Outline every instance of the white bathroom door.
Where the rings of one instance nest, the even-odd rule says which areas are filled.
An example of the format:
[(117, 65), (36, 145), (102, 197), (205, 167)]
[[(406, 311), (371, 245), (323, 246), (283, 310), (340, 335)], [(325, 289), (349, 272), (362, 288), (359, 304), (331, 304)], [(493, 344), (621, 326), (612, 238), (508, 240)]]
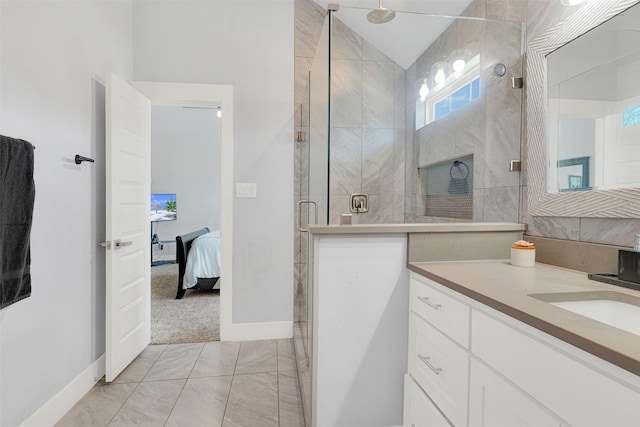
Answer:
[(151, 106), (150, 101), (123, 80), (111, 73), (107, 78), (106, 97), (106, 243), (106, 356), (106, 382), (111, 381), (150, 343), (150, 233), (149, 199), (150, 195), (150, 126)]

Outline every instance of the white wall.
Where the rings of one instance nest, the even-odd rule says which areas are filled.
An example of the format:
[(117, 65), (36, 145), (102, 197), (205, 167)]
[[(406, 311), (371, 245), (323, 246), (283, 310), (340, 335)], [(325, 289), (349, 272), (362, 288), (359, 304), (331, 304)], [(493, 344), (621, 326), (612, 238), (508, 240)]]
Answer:
[(293, 0), (218, 0), (206, 2), (183, 2), (147, 1), (134, 3), (134, 32), (135, 80), (234, 85), (234, 182), (257, 183), (257, 199), (234, 199), (233, 308), (233, 323), (291, 322), (293, 302), (293, 151), (294, 147), (293, 74)]
[[(220, 182), (220, 119), (216, 116), (217, 110), (186, 108), (171, 106), (153, 106), (151, 122), (151, 161), (152, 193), (177, 193), (177, 220), (155, 223), (152, 228), (159, 236), (159, 240), (174, 240), (176, 236), (207, 227), (213, 230), (220, 229), (220, 209), (221, 205)], [(175, 245), (165, 245), (165, 254), (175, 254)]]
[[(28, 140), (36, 146), (35, 157), (36, 198), (31, 239), (32, 296), (0, 311), (0, 426), (17, 426), (104, 353), (104, 252), (97, 244), (104, 236), (104, 78), (110, 69), (124, 78), (132, 79), (132, 7), (129, 1), (107, 2), (67, 2), (0, 1), (0, 78), (0, 108), (2, 112), (0, 133)], [(72, 159), (76, 153), (96, 159), (96, 163), (75, 165)]]

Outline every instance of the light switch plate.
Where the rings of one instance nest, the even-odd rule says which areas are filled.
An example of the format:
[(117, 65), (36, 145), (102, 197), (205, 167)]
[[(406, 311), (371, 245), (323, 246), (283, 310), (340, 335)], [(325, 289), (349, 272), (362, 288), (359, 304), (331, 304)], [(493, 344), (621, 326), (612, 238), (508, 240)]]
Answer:
[(256, 198), (257, 194), (257, 183), (236, 183), (236, 197), (241, 198)]

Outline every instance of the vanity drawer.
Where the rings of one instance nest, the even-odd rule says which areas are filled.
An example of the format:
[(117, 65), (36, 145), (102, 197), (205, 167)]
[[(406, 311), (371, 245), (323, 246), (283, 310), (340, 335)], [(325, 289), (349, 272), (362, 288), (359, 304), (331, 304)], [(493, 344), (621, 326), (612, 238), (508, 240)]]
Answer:
[(404, 386), (404, 404), (403, 427), (451, 427), (444, 417), (409, 375), (405, 375)]
[(465, 348), (469, 348), (469, 330), (470, 308), (463, 303), (436, 289), (442, 286), (415, 273), (412, 273), (410, 283), (410, 308), (411, 310), (457, 342)]
[(454, 425), (459, 426), (467, 425), (467, 412), (469, 360), (468, 352), (412, 312), (409, 319), (409, 343), (408, 372), (423, 390), (425, 390), (431, 399)]

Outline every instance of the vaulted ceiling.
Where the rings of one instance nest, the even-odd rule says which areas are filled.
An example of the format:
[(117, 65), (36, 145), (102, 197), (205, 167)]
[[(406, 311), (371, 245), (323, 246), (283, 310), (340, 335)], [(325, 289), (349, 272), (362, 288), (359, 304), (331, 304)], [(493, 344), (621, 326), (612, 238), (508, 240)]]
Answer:
[(453, 21), (453, 17), (459, 16), (470, 4), (472, 0), (383, 0), (383, 7), (396, 11), (396, 17), (390, 22), (383, 24), (372, 24), (367, 19), (367, 14), (372, 10), (378, 8), (380, 0), (346, 0), (335, 2), (327, 0), (314, 0), (317, 4), (326, 9), (330, 3), (336, 3), (340, 6), (335, 16), (390, 58), (406, 69), (424, 52)]

